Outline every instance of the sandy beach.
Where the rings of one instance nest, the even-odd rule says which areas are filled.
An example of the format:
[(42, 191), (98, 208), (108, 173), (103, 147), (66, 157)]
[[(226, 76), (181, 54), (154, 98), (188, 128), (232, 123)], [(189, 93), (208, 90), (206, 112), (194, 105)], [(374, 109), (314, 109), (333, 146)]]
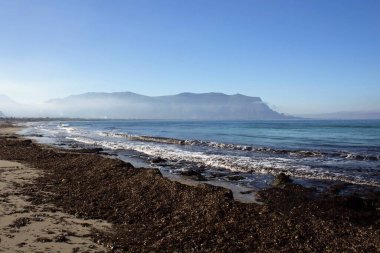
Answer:
[(1, 131), (0, 140), (0, 252), (187, 252), (380, 252), (380, 204), (378, 192), (367, 190), (348, 196), (339, 195), (339, 187), (322, 193), (293, 184), (285, 180), (278, 182), (277, 186), (256, 192), (259, 203), (244, 203), (234, 200), (231, 190), (206, 184), (188, 185), (167, 179), (156, 169), (135, 168), (130, 164), (114, 158), (88, 152), (68, 151), (34, 143), (15, 134), (16, 129), (10, 124), (3, 123), (0, 127)]
[[(5, 160), (0, 160), (0, 252), (65, 252), (69, 253), (74, 252), (106, 252), (106, 247), (95, 243), (92, 239), (92, 232), (94, 229), (108, 231), (111, 225), (105, 221), (101, 220), (97, 220), (81, 219), (66, 213), (50, 204), (46, 204), (34, 205), (30, 200), (30, 196), (24, 190), (26, 185), (33, 185), (36, 178), (41, 177), (44, 172), (41, 170), (29, 167), (17, 162), (13, 162)], [(7, 125), (3, 125), (0, 129), (0, 136), (5, 137), (13, 134), (18, 128)]]

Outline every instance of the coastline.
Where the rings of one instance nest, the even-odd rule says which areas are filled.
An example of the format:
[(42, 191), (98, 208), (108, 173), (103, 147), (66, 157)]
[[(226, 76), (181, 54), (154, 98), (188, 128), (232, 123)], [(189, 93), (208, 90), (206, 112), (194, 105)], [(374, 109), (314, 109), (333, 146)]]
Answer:
[[(104, 219), (114, 225), (109, 232), (98, 231), (92, 235), (94, 240), (104, 245), (109, 245), (108, 249), (117, 252), (129, 251), (134, 252), (142, 251), (215, 252), (283, 252), (296, 251), (319, 252), (359, 251), (376, 252), (380, 250), (380, 230), (379, 197), (376, 193), (366, 193), (366, 199), (355, 196), (340, 196), (331, 192), (318, 193), (312, 190), (293, 184), (286, 184), (257, 192), (263, 205), (252, 203), (247, 204), (234, 201), (231, 191), (220, 187), (202, 184), (194, 187), (165, 179), (158, 170), (134, 168), (131, 164), (96, 154), (88, 154), (55, 148), (45, 145), (37, 144), (13, 134), (9, 125), (1, 128), (8, 129), (5, 135), (0, 136), (0, 159), (19, 162), (45, 172), (32, 183), (23, 187), (35, 205), (53, 204), (58, 208), (77, 217), (88, 219)], [(52, 193), (47, 196), (44, 192)]]
[[(187, 121), (183, 122), (125, 121), (110, 120), (105, 122), (90, 121), (84, 122), (48, 122), (26, 123), (27, 128), (20, 133), (27, 138), (31, 138), (39, 143), (72, 149), (88, 149), (97, 148), (99, 152), (117, 156), (122, 160), (132, 163), (136, 167), (158, 167), (163, 174), (170, 173), (183, 176), (193, 176), (195, 180), (225, 181), (258, 189), (267, 188), (279, 172), (285, 172), (297, 183), (306, 187), (327, 188), (332, 184), (344, 182), (354, 185), (361, 185), (380, 188), (378, 177), (378, 167), (380, 159), (380, 141), (377, 134), (378, 124), (369, 124), (361, 122), (351, 123), (347, 122), (337, 125), (333, 122), (294, 123), (288, 124), (269, 122), (260, 123), (256, 122), (199, 122)], [(333, 142), (326, 136), (337, 135)], [(303, 129), (300, 137), (296, 129)], [(315, 128), (325, 129), (321, 134)], [(362, 130), (368, 133), (363, 135), (357, 132)], [(178, 144), (178, 140), (185, 144)]]

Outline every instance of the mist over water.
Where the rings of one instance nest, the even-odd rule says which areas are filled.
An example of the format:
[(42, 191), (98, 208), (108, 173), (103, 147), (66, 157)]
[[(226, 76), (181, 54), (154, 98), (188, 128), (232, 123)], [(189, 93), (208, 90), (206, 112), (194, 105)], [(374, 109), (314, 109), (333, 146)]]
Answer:
[(207, 177), (214, 177), (216, 173), (221, 181), (230, 174), (242, 176), (238, 183), (260, 187), (270, 183), (271, 176), (283, 172), (291, 175), (297, 180), (305, 181), (310, 180), (328, 180), (334, 182), (346, 182), (363, 185), (380, 186), (380, 121), (193, 121), (176, 121), (124, 120), (114, 121), (101, 121), (54, 122), (30, 123), (29, 128), (23, 133), (30, 136), (38, 136), (39, 141), (70, 145), (89, 145), (111, 150), (124, 158), (148, 164), (153, 158), (160, 157), (166, 160), (164, 164), (153, 165), (175, 174), (187, 169), (196, 169), (200, 171)]

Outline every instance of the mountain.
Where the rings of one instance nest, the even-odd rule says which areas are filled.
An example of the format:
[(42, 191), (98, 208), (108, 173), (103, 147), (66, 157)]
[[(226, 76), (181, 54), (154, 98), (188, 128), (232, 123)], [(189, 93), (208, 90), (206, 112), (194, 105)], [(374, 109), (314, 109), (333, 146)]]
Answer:
[(21, 104), (14, 101), (12, 99), (5, 95), (0, 94), (0, 111), (7, 116), (12, 117), (38, 117), (40, 112), (40, 108), (38, 106), (32, 105)]
[(66, 97), (67, 98), (49, 100), (46, 103), (51, 112), (55, 112), (56, 116), (67, 117), (102, 118), (127, 119), (188, 119), (211, 120), (241, 120), (264, 119), (290, 119), (291, 117), (276, 112), (271, 109), (258, 97), (252, 97), (239, 94), (233, 95), (228, 95), (221, 93), (204, 93), (200, 94), (190, 93), (183, 93), (175, 95), (150, 97), (130, 92), (117, 92), (115, 93), (88, 93)]
[(19, 106), (19, 105), (7, 96), (5, 95), (0, 94), (0, 117), (4, 117), (4, 114), (11, 115)]
[(1, 110), (0, 112), (0, 118), (6, 117), (5, 116), (5, 115)]
[(11, 105), (17, 104), (16, 103), (16, 102), (12, 100), (12, 99), (5, 95), (1, 94), (0, 95), (0, 106)]

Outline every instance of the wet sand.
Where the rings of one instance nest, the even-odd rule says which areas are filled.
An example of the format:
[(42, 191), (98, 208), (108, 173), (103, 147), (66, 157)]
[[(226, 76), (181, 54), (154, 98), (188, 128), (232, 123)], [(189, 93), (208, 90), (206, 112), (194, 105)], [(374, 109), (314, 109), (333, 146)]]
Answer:
[[(104, 229), (104, 221), (92, 226), (91, 233), (83, 232), (92, 243), (96, 242), (103, 245), (107, 250), (115, 252), (315, 252), (380, 252), (380, 210), (379, 191), (367, 189), (354, 195), (346, 196), (339, 195), (339, 188), (320, 193), (285, 181), (276, 187), (257, 192), (256, 196), (261, 204), (236, 202), (230, 190), (215, 186), (202, 184), (192, 186), (172, 181), (162, 176), (158, 170), (134, 168), (131, 164), (115, 159), (95, 154), (87, 154), (59, 149), (34, 143), (8, 132), (0, 137), (0, 160), (17, 161), (19, 169), (35, 168), (26, 182), (14, 185), (14, 191), (21, 192), (28, 202), (27, 206), (33, 205), (37, 212), (43, 212), (45, 207), (56, 209), (68, 220), (75, 219), (86, 220), (104, 220), (113, 225), (109, 230)], [(19, 229), (27, 228), (33, 217), (19, 220), (14, 219), (3, 229), (7, 230), (10, 224), (23, 225)], [(7, 177), (7, 182), (15, 180), (14, 177)], [(59, 251), (51, 244), (51, 251)], [(32, 241), (32, 235), (27, 235), (28, 241)], [(81, 248), (90, 248), (89, 243)], [(6, 173), (17, 174), (17, 170)], [(1, 202), (2, 207), (7, 205)]]
[(235, 184), (228, 182), (212, 180), (204, 181), (198, 181), (191, 178), (178, 175), (170, 173), (167, 173), (162, 175), (172, 181), (178, 182), (182, 184), (193, 186), (198, 186), (201, 184), (208, 184), (210, 185), (222, 187), (231, 191), (232, 193), (233, 199), (242, 203), (251, 203), (262, 204), (262, 202), (258, 201), (256, 195), (256, 191), (251, 188), (250, 188), (240, 185)]

